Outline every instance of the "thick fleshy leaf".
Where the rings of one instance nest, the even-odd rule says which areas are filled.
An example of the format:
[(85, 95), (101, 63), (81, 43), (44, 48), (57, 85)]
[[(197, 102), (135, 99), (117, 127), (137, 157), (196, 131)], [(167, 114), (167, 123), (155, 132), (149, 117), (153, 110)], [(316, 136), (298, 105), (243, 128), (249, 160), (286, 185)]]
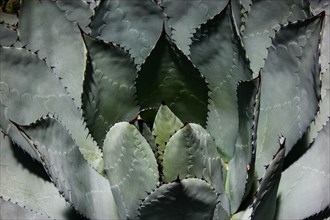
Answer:
[(102, 0), (96, 9), (91, 26), (93, 36), (100, 39), (119, 44), (129, 52), (137, 65), (142, 64), (154, 46), (162, 31), (163, 18), (163, 14), (160, 7), (154, 2), (150, 0), (143, 1), (139, 0)]
[(179, 118), (184, 121), (190, 121), (205, 125), (207, 112), (208, 90), (207, 85), (204, 79), (190, 61), (171, 41), (164, 31), (163, 32), (154, 49), (141, 67), (141, 69), (138, 73), (138, 77), (136, 81), (137, 94), (139, 103), (142, 108), (151, 107), (158, 107), (163, 100)]
[[(32, 209), (37, 212), (44, 213), (47, 215), (57, 219), (64, 219), (67, 212), (71, 209), (70, 205), (66, 203), (65, 199), (61, 197), (56, 187), (52, 183), (45, 180), (23, 166), (22, 162), (13, 148), (18, 147), (13, 145), (9, 139), (9, 137), (0, 132), (0, 156), (1, 160), (0, 165), (0, 196), (3, 200), (15, 203), (20, 206)], [(5, 209), (1, 204), (1, 211)], [(3, 218), (6, 219), (13, 219), (11, 218)]]
[(304, 219), (312, 216), (326, 209), (330, 203), (330, 168), (329, 157), (330, 151), (329, 147), (330, 123), (328, 122), (324, 128), (319, 133), (315, 140), (311, 145), (309, 150), (298, 160), (282, 173), (282, 179), (278, 191), (278, 206), (276, 214), (276, 219)]
[(235, 29), (232, 18), (230, 5), (228, 5), (225, 10), (203, 25), (197, 31), (193, 38), (193, 42), (191, 46), (191, 60), (206, 78), (209, 84), (210, 92), (209, 110), (208, 114), (207, 129), (215, 140), (215, 142), (219, 149), (224, 159), (227, 161), (233, 157), (235, 148), (235, 142), (237, 138), (239, 123), (236, 90), (237, 82), (241, 80), (248, 80), (252, 78), (252, 72), (249, 68), (245, 53)]
[(22, 207), (17, 204), (11, 203), (13, 202), (6, 201), (1, 198), (0, 199), (0, 218), (4, 220), (7, 219), (11, 219), (20, 220), (20, 219), (24, 220), (28, 219), (33, 220), (40, 219), (38, 220), (47, 219), (51, 219), (50, 217), (42, 213), (39, 213), (32, 210), (30, 210), (24, 207)]
[(204, 128), (197, 124), (190, 123), (186, 125), (174, 134), (169, 140), (166, 146), (163, 162), (163, 169), (165, 181), (169, 182), (174, 180), (178, 177), (182, 179), (194, 177), (203, 178), (216, 188), (214, 189), (220, 194), (219, 199), (221, 204), (227, 213), (223, 213), (223, 218), (229, 211), (229, 202), (224, 190), (224, 180), (222, 174), (222, 162), (217, 150), (217, 148), (211, 136)]
[(28, 141), (41, 158), (42, 163), (55, 185), (63, 195), (66, 200), (70, 202), (79, 213), (91, 219), (114, 219), (118, 218), (115, 202), (108, 181), (91, 167), (89, 165), (80, 152), (67, 130), (55, 119), (49, 117), (41, 120), (29, 126), (16, 125), (22, 134)]
[(153, 133), (155, 136), (155, 140), (158, 147), (157, 157), (163, 158), (162, 154), (163, 156), (166, 147), (166, 143), (169, 141), (170, 137), (184, 125), (168, 107), (164, 104), (162, 104), (159, 108), (156, 115), (154, 122), (153, 129)]
[(278, 1), (268, 0), (254, 0), (247, 15), (246, 20), (243, 24), (243, 39), (247, 54), (250, 59), (252, 71), (257, 74), (264, 65), (264, 60), (267, 56), (267, 48), (273, 44), (271, 38), (273, 38), (276, 32), (281, 26), (291, 22), (304, 19), (312, 16), (308, 0), (302, 0), (298, 1), (294, 0), (283, 0)]
[(171, 38), (174, 40), (178, 47), (182, 50), (184, 54), (189, 55), (189, 47), (192, 41), (191, 38), (195, 32), (197, 27), (223, 10), (229, 1), (227, 0), (216, 1), (212, 0), (195, 0), (191, 1), (179, 0), (175, 1), (169, 0), (162, 0), (162, 4), (165, 13), (168, 17), (168, 22), (172, 30)]
[(217, 201), (217, 195), (212, 188), (212, 186), (202, 180), (191, 178), (162, 185), (149, 195), (145, 199), (140, 206), (139, 218), (145, 220), (160, 220), (169, 219), (173, 220), (186, 219), (198, 220), (203, 219), (212, 219)]
[(244, 198), (249, 192), (254, 179), (254, 169), (256, 145), (256, 137), (259, 108), (259, 95), (258, 91), (259, 85), (259, 78), (252, 81), (241, 82), (238, 87), (237, 92), (239, 115), (239, 132), (235, 147), (235, 153), (233, 158), (229, 161), (225, 187), (228, 196), (230, 201), (232, 214), (236, 212), (240, 206)]
[[(92, 12), (84, 1), (80, 0), (69, 1), (61, 0), (50, 0), (36, 1), (24, 0), (21, 5), (19, 20), (19, 36), (21, 42), (33, 51), (39, 51), (38, 56), (42, 59), (46, 58), (47, 65), (51, 66), (58, 76), (62, 78), (62, 82), (73, 99), (77, 107), (81, 107), (81, 99), (83, 76), (86, 64), (86, 50), (77, 25), (77, 21), (81, 27), (85, 27), (89, 18), (92, 14)], [(83, 13), (85, 19), (81, 18)], [(77, 11), (74, 9), (77, 7)]]
[(16, 41), (18, 37), (17, 34), (16, 30), (15, 30), (9, 26), (0, 23), (0, 34), (1, 32), (0, 39), (0, 45), (3, 46), (9, 46), (13, 45)]
[(136, 77), (136, 69), (134, 63), (126, 52), (122, 49), (110, 43), (103, 42), (84, 35), (86, 46), (88, 50), (88, 58), (84, 84), (84, 91), (82, 97), (82, 107), (87, 126), (93, 137), (97, 142), (99, 146), (102, 146), (107, 132), (112, 125), (119, 121), (126, 121), (130, 120), (135, 116), (139, 109), (136, 103), (134, 81)]
[(242, 23), (244, 23), (248, 12), (252, 3), (252, 0), (233, 0), (230, 2), (232, 6), (233, 15), (235, 22), (237, 30), (240, 32)]
[[(322, 38), (321, 49), (321, 53), (320, 57), (322, 70), (324, 70), (329, 69), (330, 57), (330, 2), (327, 0), (310, 0), (310, 2), (313, 14), (316, 15), (323, 11), (325, 11), (325, 17), (323, 33)], [(329, 78), (328, 81), (324, 81), (329, 85)]]
[(88, 136), (88, 132), (85, 128), (81, 113), (74, 104), (74, 103), (65, 90), (59, 80), (47, 65), (34, 54), (21, 48), (6, 48), (0, 47), (0, 87), (1, 91), (0, 96), (0, 123), (5, 133), (9, 134), (12, 140), (17, 143), (34, 158), (38, 160), (38, 157), (18, 132), (16, 128), (9, 121), (9, 119), (19, 124), (29, 124), (35, 121), (42, 116), (51, 113), (55, 113), (61, 119), (63, 123), (69, 130), (82, 153), (92, 166), (101, 172), (103, 168), (102, 154), (94, 141)]
[(283, 27), (276, 35), (270, 48), (263, 72), (261, 76), (261, 86), (260, 113), (258, 130), (256, 166), (256, 170), (259, 175), (262, 173), (263, 167), (276, 151), (276, 136), (283, 134), (287, 138), (286, 145), (286, 154), (290, 151), (292, 147), (302, 136), (314, 118), (317, 112), (320, 95), (320, 71), (318, 61), (320, 34), (324, 13), (315, 17)]
[(107, 174), (116, 203), (120, 219), (135, 219), (138, 213), (139, 201), (147, 196), (147, 193), (155, 189), (159, 179), (157, 164), (153, 153), (149, 145), (145, 139), (134, 125), (127, 122), (121, 122), (116, 124), (111, 128), (106, 137), (104, 143), (104, 168)]
[(274, 155), (272, 160), (269, 165), (266, 166), (266, 170), (263, 176), (260, 180), (260, 185), (256, 194), (256, 198), (252, 206), (253, 210), (252, 209), (251, 219), (254, 220), (273, 219), (275, 214), (276, 208), (276, 197), (279, 185), (281, 178), (282, 169), (284, 160), (285, 152), (285, 143), (286, 139), (283, 136), (279, 138), (279, 142), (280, 148), (276, 154)]

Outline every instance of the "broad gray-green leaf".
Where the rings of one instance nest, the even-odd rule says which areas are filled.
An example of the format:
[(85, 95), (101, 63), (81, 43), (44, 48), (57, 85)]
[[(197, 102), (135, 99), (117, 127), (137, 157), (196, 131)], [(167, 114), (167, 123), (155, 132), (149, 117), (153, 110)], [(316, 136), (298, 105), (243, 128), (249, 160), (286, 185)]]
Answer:
[(249, 193), (252, 183), (254, 180), (254, 169), (256, 145), (256, 137), (259, 108), (258, 91), (259, 85), (259, 78), (252, 81), (242, 82), (238, 85), (237, 93), (239, 116), (239, 132), (235, 147), (235, 153), (233, 158), (228, 162), (228, 172), (227, 172), (225, 188), (230, 201), (231, 209), (232, 214), (236, 212), (240, 206), (245, 196)]
[(134, 81), (136, 77), (136, 69), (134, 63), (126, 52), (122, 49), (110, 43), (99, 41), (84, 35), (86, 46), (88, 50), (88, 57), (84, 83), (84, 91), (82, 97), (82, 107), (87, 126), (93, 137), (97, 142), (99, 146), (102, 146), (107, 132), (112, 125), (119, 121), (130, 120), (135, 116), (139, 109), (136, 103)]
[(213, 217), (214, 212), (217, 202), (217, 195), (212, 188), (212, 186), (202, 180), (191, 178), (162, 185), (149, 195), (145, 199), (140, 206), (139, 218), (145, 220), (172, 220), (189, 219), (193, 220), (210, 219)]
[(164, 31), (163, 32), (154, 49), (148, 57), (138, 73), (138, 77), (136, 80), (137, 95), (138, 101), (142, 108), (151, 107), (158, 107), (163, 100), (173, 112), (183, 121), (190, 121), (205, 125), (207, 113), (208, 91), (207, 85), (204, 79), (199, 72), (190, 61), (171, 41)]
[(85, 128), (81, 113), (77, 108), (72, 100), (67, 93), (58, 79), (48, 66), (33, 53), (27, 51), (21, 48), (6, 48), (0, 47), (0, 91), (1, 89), (0, 98), (0, 123), (5, 133), (9, 134), (12, 140), (17, 143), (34, 158), (38, 160), (38, 157), (18, 132), (16, 128), (9, 121), (9, 119), (19, 124), (29, 124), (35, 121), (42, 116), (51, 113), (55, 113), (61, 120), (71, 133), (83, 155), (93, 167), (102, 173), (103, 167), (102, 153), (90, 137), (88, 137), (88, 132)]
[(227, 213), (223, 213), (223, 219), (229, 212), (229, 202), (224, 190), (224, 180), (222, 174), (222, 163), (218, 153), (217, 148), (211, 136), (204, 128), (197, 124), (190, 123), (186, 125), (178, 131), (171, 137), (166, 145), (163, 162), (163, 169), (165, 181), (169, 182), (174, 180), (178, 177), (182, 179), (192, 177), (203, 178), (216, 188), (214, 189), (220, 194), (219, 198), (221, 205)]
[(50, 217), (43, 213), (39, 213), (24, 207), (22, 207), (17, 204), (11, 203), (13, 202), (6, 201), (1, 198), (0, 199), (0, 218), (4, 220), (7, 219), (11, 219), (20, 220), (20, 219), (24, 220), (31, 219), (29, 220), (33, 220), (40, 219), (38, 220), (46, 219), (50, 219)]
[(163, 15), (160, 7), (154, 2), (150, 0), (102, 0), (96, 9), (91, 26), (93, 36), (100, 39), (119, 44), (127, 50), (134, 59), (135, 63), (139, 65), (142, 64), (154, 46), (162, 31)]
[(282, 179), (278, 191), (278, 206), (276, 215), (276, 219), (305, 219), (329, 207), (330, 201), (330, 169), (329, 156), (330, 152), (329, 148), (330, 144), (329, 140), (330, 130), (330, 123), (328, 122), (319, 133), (315, 140), (311, 145), (309, 150), (298, 160), (282, 173)]
[(41, 120), (29, 126), (23, 126), (17, 125), (22, 134), (36, 151), (40, 157), (43, 165), (54, 183), (58, 190), (63, 193), (64, 198), (71, 203), (78, 212), (91, 219), (114, 219), (118, 218), (115, 202), (108, 181), (91, 167), (89, 165), (80, 152), (71, 136), (65, 128), (55, 119), (49, 117)]
[(106, 137), (104, 143), (104, 168), (107, 174), (116, 203), (120, 219), (135, 219), (138, 213), (139, 201), (147, 196), (147, 193), (155, 189), (159, 179), (157, 164), (153, 153), (149, 145), (145, 139), (134, 125), (127, 122), (121, 122), (116, 124), (111, 128)]
[(252, 72), (249, 68), (245, 53), (235, 29), (231, 16), (230, 4), (225, 9), (225, 10), (203, 25), (197, 31), (193, 38), (193, 42), (191, 46), (191, 60), (206, 78), (210, 89), (210, 99), (208, 109), (207, 129), (215, 140), (215, 142), (227, 163), (234, 155), (235, 143), (238, 133), (238, 129), (239, 123), (236, 90), (237, 82), (241, 80), (249, 80), (252, 76)]
[(266, 170), (261, 180), (260, 181), (260, 185), (256, 194), (256, 198), (252, 206), (253, 210), (252, 209), (251, 219), (254, 220), (274, 219), (276, 208), (276, 197), (279, 185), (281, 178), (282, 169), (284, 160), (285, 152), (285, 139), (283, 136), (279, 138), (279, 142), (280, 148), (273, 158), (269, 165), (266, 166)]
[[(0, 132), (0, 172), (0, 197), (5, 200), (13, 203), (17, 203), (19, 206), (26, 207), (35, 211), (47, 214), (47, 215), (57, 219), (64, 219), (66, 212), (72, 208), (66, 202), (63, 197), (61, 197), (56, 187), (51, 183), (46, 181), (42, 178), (31, 172), (23, 166), (20, 160), (19, 161), (16, 154), (15, 156), (14, 148), (8, 136), (4, 136), (4, 134)], [(1, 212), (4, 208), (1, 204)]]
[(77, 107), (81, 107), (81, 97), (84, 72), (86, 64), (86, 50), (77, 25), (77, 21), (83, 28), (87, 21), (79, 23), (77, 15), (80, 10), (76, 12), (72, 7), (79, 5), (83, 5), (85, 9), (83, 14), (88, 18), (93, 14), (87, 4), (81, 0), (68, 1), (60, 0), (61, 1), (49, 0), (37, 1), (23, 0), (20, 11), (18, 31), (20, 39), (23, 44), (27, 44), (27, 47), (33, 51), (38, 51), (38, 56), (42, 59), (46, 58), (47, 65), (54, 68), (55, 73), (62, 78), (62, 82), (73, 99)]
[(184, 54), (189, 55), (189, 47), (192, 41), (191, 38), (195, 32), (197, 27), (223, 10), (229, 1), (227, 0), (216, 1), (212, 0), (191, 0), (193, 1), (179, 0), (174, 1), (170, 0), (162, 0), (162, 5), (164, 8), (164, 12), (168, 17), (168, 22), (172, 30), (172, 34), (171, 38), (174, 40), (178, 47), (182, 50)]
[(18, 37), (17, 34), (16, 30), (15, 30), (9, 26), (0, 23), (0, 34), (1, 32), (0, 39), (0, 45), (3, 46), (9, 46), (13, 45), (16, 41)]
[(171, 136), (183, 126), (183, 124), (169, 108), (164, 104), (162, 104), (159, 108), (156, 115), (154, 122), (153, 129), (153, 134), (155, 135), (155, 139), (156, 143), (158, 146), (158, 153), (161, 159), (166, 147), (166, 144), (169, 140)]
[[(321, 48), (321, 52), (320, 57), (322, 69), (323, 70), (329, 69), (330, 57), (330, 22), (329, 24), (330, 18), (330, 2), (327, 0), (310, 0), (310, 2), (313, 14), (316, 15), (321, 12), (325, 10), (325, 16), (324, 27), (322, 37)], [(327, 82), (329, 86), (329, 78)]]
[(264, 65), (264, 60), (267, 56), (267, 48), (272, 45), (271, 37), (274, 37), (275, 31), (279, 29), (280, 25), (284, 25), (288, 23), (307, 18), (312, 16), (310, 9), (308, 0), (281, 0), (277, 1), (271, 0), (255, 0), (250, 7), (245, 23), (243, 23), (243, 39), (247, 54), (251, 62), (251, 67), (256, 75)]
[(261, 78), (260, 116), (259, 120), (257, 145), (256, 170), (259, 175), (263, 172), (263, 166), (270, 160), (277, 150), (276, 147), (276, 136), (282, 134), (287, 138), (286, 145), (286, 152), (288, 153), (292, 147), (302, 136), (316, 115), (318, 107), (318, 102), (320, 98), (320, 70), (318, 62), (320, 34), (324, 13), (315, 17), (283, 27), (276, 35), (269, 50), (268, 55)]

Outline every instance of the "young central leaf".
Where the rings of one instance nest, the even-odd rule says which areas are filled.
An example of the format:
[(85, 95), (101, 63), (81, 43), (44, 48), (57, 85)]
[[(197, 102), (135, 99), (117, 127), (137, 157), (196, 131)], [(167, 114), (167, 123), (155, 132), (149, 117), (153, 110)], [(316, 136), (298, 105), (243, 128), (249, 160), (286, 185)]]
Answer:
[(138, 74), (136, 85), (139, 104), (140, 104), (142, 108), (154, 106), (158, 106), (163, 100), (180, 119), (184, 121), (192, 121), (204, 125), (206, 120), (207, 112), (208, 91), (207, 84), (199, 72), (182, 52), (169, 40), (164, 31), (154, 49), (141, 67), (141, 69)]
[(120, 219), (136, 219), (139, 201), (147, 196), (147, 193), (155, 189), (159, 178), (156, 160), (152, 151), (149, 145), (145, 139), (134, 125), (127, 122), (121, 122), (116, 124), (111, 128), (106, 137), (104, 143), (104, 168), (107, 174), (117, 207)]

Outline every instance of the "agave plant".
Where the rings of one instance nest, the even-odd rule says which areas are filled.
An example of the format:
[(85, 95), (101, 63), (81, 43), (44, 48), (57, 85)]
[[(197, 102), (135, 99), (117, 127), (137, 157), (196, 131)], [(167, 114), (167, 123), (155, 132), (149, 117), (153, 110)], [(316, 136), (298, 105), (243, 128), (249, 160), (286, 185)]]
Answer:
[(284, 219), (325, 218), (330, 216), (329, 111), (329, 82), (328, 23), (329, 5), (327, 1), (288, 0), (284, 1), (258, 0), (222, 1), (126, 0), (76, 1), (56, 0), (22, 0), (17, 15), (0, 12), (0, 62), (1, 78), (0, 85), (1, 161), (0, 186), (1, 218), (60, 219), (80, 218), (97, 219)]

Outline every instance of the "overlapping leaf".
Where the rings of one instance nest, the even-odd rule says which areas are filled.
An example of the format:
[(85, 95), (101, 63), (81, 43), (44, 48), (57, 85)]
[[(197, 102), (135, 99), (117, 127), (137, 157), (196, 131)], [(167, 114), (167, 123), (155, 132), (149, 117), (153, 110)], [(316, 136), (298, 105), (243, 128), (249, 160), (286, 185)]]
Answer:
[(288, 24), (286, 23), (304, 19), (312, 16), (310, 9), (308, 0), (303, 0), (299, 1), (293, 0), (276, 1), (270, 0), (255, 0), (250, 7), (247, 15), (243, 24), (243, 39), (247, 54), (251, 62), (251, 67), (256, 75), (264, 65), (264, 60), (267, 56), (267, 48), (272, 45), (271, 38), (275, 36), (275, 31), (279, 29), (281, 25)]
[(47, 64), (52, 67), (55, 73), (62, 78), (62, 82), (73, 99), (78, 108), (81, 106), (81, 98), (83, 78), (83, 73), (85, 69), (86, 62), (86, 50), (78, 28), (77, 21), (83, 29), (89, 23), (88, 20), (92, 13), (87, 4), (83, 0), (68, 1), (62, 0), (56, 1), (52, 0), (36, 1), (24, 0), (22, 3), (19, 18), (19, 37), (23, 44), (33, 51), (39, 51), (38, 56), (42, 59), (46, 58)]
[(172, 135), (177, 131), (183, 126), (183, 123), (176, 116), (166, 105), (162, 104), (159, 108), (156, 115), (154, 122), (153, 129), (153, 133), (155, 136), (155, 140), (158, 147), (158, 154), (157, 156), (161, 158), (164, 153), (166, 146), (167, 143)]
[[(330, 151), (329, 146), (330, 124), (328, 122), (319, 133), (307, 152), (287, 169), (283, 172), (282, 177), (278, 191), (278, 206), (276, 214), (276, 218), (281, 219), (288, 219), (293, 218), (304, 219), (319, 213), (329, 207), (330, 201), (329, 192), (330, 186), (330, 170), (329, 157)], [(303, 148), (307, 146), (299, 146)], [(304, 143), (308, 145), (310, 143)]]
[(0, 213), (0, 218), (3, 219), (28, 219), (32, 220), (39, 219), (49, 219), (51, 218), (43, 213), (38, 213), (32, 210), (30, 210), (24, 207), (22, 207), (17, 204), (11, 203), (13, 202), (6, 201), (0, 198), (0, 208), (1, 206)]
[(122, 122), (116, 124), (111, 128), (106, 137), (104, 143), (104, 168), (107, 174), (118, 210), (119, 216), (122, 219), (128, 218), (135, 219), (137, 216), (137, 210), (139, 205), (139, 201), (147, 196), (147, 192), (149, 192), (156, 188), (157, 183), (159, 179), (158, 170), (156, 160), (150, 146), (134, 125), (127, 122)]
[[(17, 157), (14, 150), (15, 146), (11, 144), (9, 137), (0, 132), (0, 155), (1, 159), (0, 166), (1, 171), (0, 174), (0, 193), (1, 201), (9, 201), (18, 205), (21, 207), (26, 207), (26, 210), (32, 209), (36, 212), (44, 213), (46, 216), (50, 216), (54, 218), (62, 219), (66, 217), (65, 215), (71, 208), (61, 196), (55, 186), (51, 183), (46, 181), (34, 173), (25, 168), (22, 163)], [(7, 203), (5, 204), (1, 204), (1, 212), (7, 210), (6, 206), (16, 208)], [(6, 213), (3, 219), (13, 219), (14, 217), (9, 218), (10, 213)]]
[(282, 169), (284, 160), (285, 152), (285, 137), (279, 137), (279, 143), (280, 147), (278, 151), (274, 156), (270, 164), (266, 166), (266, 170), (263, 176), (260, 180), (260, 185), (256, 194), (256, 198), (252, 207), (253, 208), (251, 216), (251, 220), (261, 220), (267, 218), (273, 219), (275, 214), (276, 208), (276, 197), (281, 178)]
[(319, 52), (320, 30), (321, 30), (324, 13), (310, 19), (283, 27), (276, 35), (270, 48), (263, 72), (261, 78), (260, 114), (258, 130), (258, 142), (256, 162), (256, 170), (260, 176), (263, 169), (263, 165), (269, 161), (276, 151), (276, 136), (282, 134), (287, 138), (286, 145), (287, 154), (291, 150), (292, 146), (300, 139), (316, 115), (318, 103), (320, 96), (320, 69), (317, 61)]
[(92, 166), (101, 172), (103, 168), (103, 163), (100, 150), (88, 135), (88, 131), (84, 127), (81, 112), (78, 110), (58, 79), (47, 65), (42, 60), (38, 59), (37, 55), (22, 48), (8, 48), (0, 47), (0, 87), (1, 91), (0, 98), (0, 113), (1, 115), (0, 120), (1, 126), (7, 134), (9, 134), (12, 140), (20, 145), (26, 151), (37, 159), (39, 158), (27, 144), (17, 130), (9, 121), (10, 120), (20, 124), (29, 124), (33, 122), (43, 115), (50, 113), (56, 113), (57, 116), (60, 117), (64, 125), (69, 129), (79, 148), (84, 156)]
[(252, 74), (245, 56), (245, 53), (235, 29), (231, 16), (231, 9), (229, 4), (225, 10), (200, 27), (194, 36), (191, 48), (191, 60), (206, 78), (210, 89), (210, 100), (208, 116), (207, 129), (215, 140), (215, 142), (226, 161), (230, 160), (234, 154), (234, 147), (238, 132), (239, 121), (238, 114), (238, 110), (236, 92), (237, 82), (241, 80), (251, 80)]
[(197, 27), (223, 10), (229, 1), (227, 0), (216, 1), (212, 0), (200, 0), (186, 1), (182, 0), (176, 1), (166, 0), (162, 0), (161, 3), (164, 8), (164, 12), (169, 18), (168, 22), (172, 30), (171, 38), (174, 40), (177, 45), (186, 55), (190, 55), (189, 47), (192, 41), (191, 40), (192, 36), (195, 32)]
[(208, 90), (204, 79), (188, 59), (170, 40), (164, 31), (163, 32), (154, 49), (141, 67), (136, 80), (137, 96), (139, 103), (142, 108), (153, 107), (158, 107), (163, 100), (182, 121), (190, 121), (205, 125), (207, 110)]
[(139, 0), (102, 0), (96, 9), (91, 26), (92, 31), (91, 33), (94, 37), (119, 44), (129, 52), (137, 65), (142, 64), (154, 46), (162, 31), (163, 15), (160, 7), (154, 2), (150, 0), (143, 1)]
[(225, 187), (228, 196), (230, 200), (231, 208), (231, 213), (235, 213), (238, 209), (245, 196), (249, 193), (252, 184), (254, 180), (254, 169), (256, 146), (256, 137), (259, 108), (259, 95), (258, 91), (259, 87), (259, 78), (252, 81), (241, 82), (238, 87), (237, 92), (239, 115), (239, 132), (235, 147), (235, 153), (233, 158), (229, 161)]
[(16, 125), (22, 134), (29, 142), (39, 156), (43, 165), (54, 183), (66, 200), (70, 202), (79, 213), (91, 219), (114, 219), (118, 218), (116, 206), (108, 181), (91, 167), (89, 165), (80, 152), (67, 130), (55, 119), (48, 117), (37, 122), (29, 126), (24, 126)]
[(209, 184), (199, 179), (195, 179), (191, 178), (162, 185), (153, 192), (142, 202), (139, 215), (140, 219), (153, 220), (174, 219), (172, 220), (187, 219), (197, 220), (204, 219), (212, 219), (217, 201), (217, 195)]
[(120, 48), (110, 43), (106, 43), (102, 41), (98, 41), (85, 35), (84, 36), (85, 41), (88, 51), (88, 58), (84, 84), (84, 92), (82, 96), (82, 106), (83, 112), (87, 126), (93, 137), (97, 142), (99, 146), (103, 146), (103, 141), (108, 130), (115, 122), (126, 120), (131, 120), (139, 110), (135, 100), (135, 95), (136, 91), (134, 86), (136, 75), (136, 71), (134, 63), (126, 52)]
[[(229, 204), (228, 199), (224, 191), (224, 179), (222, 175), (222, 162), (217, 151), (217, 148), (212, 138), (206, 130), (199, 125), (191, 123), (186, 125), (174, 134), (166, 145), (166, 149), (164, 155), (163, 164), (164, 179), (169, 182), (174, 180), (178, 177), (181, 178), (192, 177), (203, 178), (215, 187), (215, 190), (220, 194), (219, 198), (223, 211), (229, 213)], [(222, 213), (222, 218), (225, 218), (226, 213)]]

